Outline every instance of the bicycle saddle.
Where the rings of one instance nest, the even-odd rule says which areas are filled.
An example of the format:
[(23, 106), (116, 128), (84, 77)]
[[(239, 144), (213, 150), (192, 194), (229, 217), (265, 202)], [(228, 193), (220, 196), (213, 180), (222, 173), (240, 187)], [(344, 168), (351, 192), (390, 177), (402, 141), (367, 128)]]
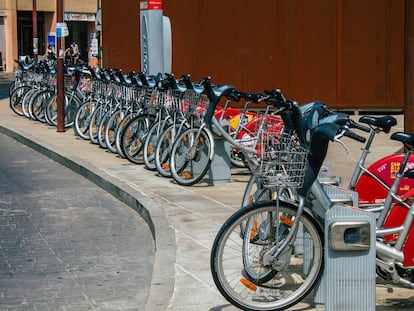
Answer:
[(414, 134), (403, 132), (396, 132), (391, 135), (391, 139), (394, 140), (399, 141), (405, 144), (409, 145), (414, 146)]
[(359, 119), (359, 122), (374, 126), (380, 129), (386, 133), (389, 133), (391, 127), (396, 125), (397, 123), (396, 119), (394, 117), (387, 115), (388, 116), (378, 117), (368, 116), (364, 116)]

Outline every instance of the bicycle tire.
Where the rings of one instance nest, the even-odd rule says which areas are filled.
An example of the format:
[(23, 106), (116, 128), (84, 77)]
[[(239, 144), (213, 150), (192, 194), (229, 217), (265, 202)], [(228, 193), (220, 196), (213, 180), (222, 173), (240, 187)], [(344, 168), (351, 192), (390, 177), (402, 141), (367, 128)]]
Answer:
[(32, 113), (32, 108), (33, 98), (42, 90), (38, 89), (33, 89), (27, 93), (23, 100), (23, 105), (22, 103), (23, 111), (23, 112), (28, 119), (35, 120), (35, 119)]
[(36, 95), (31, 105), (32, 107), (32, 113), (34, 118), (39, 121), (43, 123), (46, 123), (45, 114), (45, 108), (46, 104), (50, 98), (54, 93), (53, 91), (49, 90), (44, 90)]
[(165, 131), (166, 126), (168, 127), (170, 123), (165, 119), (158, 122), (155, 122), (149, 130), (144, 145), (143, 153), (143, 157), (145, 168), (151, 171), (156, 171), (155, 157), (156, 149), (158, 142), (162, 136), (161, 134)]
[(116, 110), (111, 116), (108, 120), (105, 130), (104, 136), (105, 142), (107, 149), (113, 153), (117, 153), (118, 152), (115, 143), (116, 145), (116, 134), (120, 125), (122, 122), (126, 113), (126, 110)]
[[(64, 96), (64, 128), (68, 128), (73, 126), (75, 116), (77, 109), (81, 104), (81, 100), (73, 94), (65, 93)], [(51, 96), (46, 106), (45, 113), (46, 119), (49, 124), (53, 126), (57, 126), (57, 112), (58, 108), (57, 95), (53, 95), (55, 96)]]
[(112, 110), (107, 110), (109, 111), (106, 111), (102, 118), (98, 127), (98, 134), (97, 139), (98, 137), (98, 143), (101, 148), (107, 149), (107, 145), (105, 139), (105, 134), (107, 125), (110, 118), (113, 112)]
[[(221, 227), (213, 243), (210, 259), (210, 266), (213, 279), (220, 293), (232, 304), (244, 310), (285, 310), (303, 300), (311, 291), (321, 278), (324, 265), (324, 240), (322, 230), (316, 220), (304, 211), (301, 216), (299, 228), (296, 234), (294, 243), (288, 243), (286, 248), (281, 254), (270, 266), (263, 263), (263, 256), (267, 250), (279, 243), (283, 242), (292, 227), (291, 221), (296, 217), (297, 206), (281, 201), (276, 215), (276, 201), (261, 201), (248, 206), (235, 212)], [(248, 223), (247, 229), (243, 233), (241, 225), (244, 221)], [(277, 232), (272, 238), (272, 232)]]
[(28, 85), (24, 85), (15, 89), (10, 96), (9, 101), (10, 108), (11, 108), (13, 112), (17, 114), (17, 115), (24, 116), (24, 114), (22, 108), (22, 102), (23, 98), (27, 91), (31, 89)]
[(155, 149), (154, 160), (156, 169), (158, 173), (162, 176), (167, 178), (171, 177), (170, 161), (171, 153), (174, 142), (178, 135), (177, 135), (180, 128), (180, 124), (172, 124), (164, 130), (160, 136)]
[(57, 96), (56, 94), (52, 96), (51, 96), (46, 104), (45, 109), (45, 119), (49, 125), (54, 126), (56, 126), (57, 110)]
[(68, 128), (73, 127), (76, 112), (78, 108), (82, 103), (82, 101), (77, 95), (72, 92), (68, 93), (65, 93), (65, 98), (68, 97), (68, 98), (67, 102), (65, 99), (65, 112), (64, 116), (65, 122), (65, 128)]
[(79, 106), (75, 115), (74, 126), (74, 130), (75, 134), (83, 139), (88, 140), (90, 140), (89, 131), (89, 126), (92, 114), (98, 105), (99, 104), (95, 101), (89, 101)]
[(214, 154), (214, 143), (212, 135), (208, 132), (206, 128), (201, 129), (197, 128), (189, 128), (180, 134), (175, 141), (171, 150), (170, 165), (171, 174), (174, 179), (179, 185), (188, 186), (194, 185), (202, 180), (210, 167)]
[(92, 114), (88, 129), (89, 133), (89, 138), (92, 144), (98, 144), (98, 137), (99, 125), (103, 115), (105, 113), (105, 109), (103, 105), (98, 105)]
[(146, 115), (139, 115), (132, 119), (125, 128), (121, 140), (121, 148), (126, 158), (131, 162), (137, 164), (143, 164), (143, 148), (145, 139), (149, 129), (155, 120), (155, 118), (151, 116)]
[(22, 103), (22, 109), (23, 113), (28, 119), (32, 119), (32, 117), (30, 114), (30, 104), (34, 95), (38, 92), (38, 89), (35, 89), (33, 88), (27, 92), (23, 98)]
[(129, 123), (134, 117), (134, 115), (130, 113), (131, 114), (127, 114), (120, 124), (118, 129), (116, 133), (115, 144), (116, 149), (118, 154), (121, 158), (126, 158), (126, 157), (123, 152), (121, 144), (122, 136), (123, 133), (126, 127)]

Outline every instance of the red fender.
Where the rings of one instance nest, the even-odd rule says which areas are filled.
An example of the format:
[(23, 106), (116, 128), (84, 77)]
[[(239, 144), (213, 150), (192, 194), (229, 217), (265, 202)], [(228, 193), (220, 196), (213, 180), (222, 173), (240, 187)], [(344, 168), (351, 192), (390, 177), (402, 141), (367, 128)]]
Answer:
[[(396, 204), (389, 213), (385, 221), (384, 226), (385, 229), (390, 228), (401, 226), (404, 222), (406, 216), (408, 212), (408, 209), (399, 204)], [(404, 266), (414, 266), (414, 226), (411, 226), (407, 237), (402, 249), (404, 256), (404, 263), (403, 261)], [(398, 232), (390, 235), (384, 236), (384, 241), (388, 243), (396, 242), (396, 241), (399, 236)], [(414, 195), (412, 190), (410, 196)]]
[[(381, 204), (385, 201), (388, 191), (370, 176), (364, 173), (359, 179), (356, 185), (356, 190), (359, 196), (359, 204)], [(368, 170), (381, 179), (384, 183), (390, 187), (394, 181), (395, 175), (398, 171), (405, 154), (399, 153), (387, 156), (377, 161), (370, 166), (369, 166)], [(414, 188), (414, 179), (405, 178), (401, 180), (397, 194), (402, 196), (409, 190)], [(408, 163), (406, 169), (414, 168), (414, 155), (411, 155)]]

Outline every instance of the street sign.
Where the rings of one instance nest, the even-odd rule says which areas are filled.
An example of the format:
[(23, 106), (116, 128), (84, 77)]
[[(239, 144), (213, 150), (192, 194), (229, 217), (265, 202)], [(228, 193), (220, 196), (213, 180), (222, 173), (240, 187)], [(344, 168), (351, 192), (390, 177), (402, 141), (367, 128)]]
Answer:
[(162, 4), (162, 0), (141, 0), (140, 5), (140, 9), (143, 10), (162, 10), (163, 8)]
[(60, 22), (56, 24), (56, 34), (58, 38), (65, 37), (69, 36), (69, 31), (66, 23), (64, 22)]

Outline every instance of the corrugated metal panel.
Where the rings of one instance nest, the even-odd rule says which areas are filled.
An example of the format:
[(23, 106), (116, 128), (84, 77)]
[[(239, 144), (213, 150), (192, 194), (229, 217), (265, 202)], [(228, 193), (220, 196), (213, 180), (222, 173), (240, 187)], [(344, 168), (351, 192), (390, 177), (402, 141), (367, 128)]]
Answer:
[[(335, 0), (317, 0), (311, 1), (289, 0), (265, 0), (258, 2), (243, 0), (180, 0), (170, 1), (164, 0), (164, 14), (171, 19), (173, 46), (173, 71), (177, 76), (189, 72), (195, 81), (210, 75), (216, 83), (233, 85), (245, 91), (262, 91), (269, 88), (282, 88), (288, 97), (303, 103), (314, 100), (325, 101), (329, 106), (344, 109), (403, 109), (404, 98), (404, 0)], [(104, 53), (105, 64), (120, 64), (139, 71), (139, 53), (133, 55), (127, 52), (139, 45), (139, 19), (138, 2), (121, 1), (102, 1), (102, 10), (104, 18)], [(105, 21), (105, 15), (110, 16), (110, 24)]]
[[(375, 266), (376, 262), (375, 237), (375, 219), (374, 214), (339, 205), (336, 205), (327, 212), (325, 224), (325, 247), (326, 245), (324, 278), (325, 286), (325, 307), (327, 311), (353, 311), (358, 310), (371, 311), (375, 310), (376, 277)], [(369, 222), (371, 231), (370, 242), (371, 248), (368, 250), (357, 250), (345, 251), (335, 250), (330, 247), (329, 238), (329, 229), (331, 225), (340, 222)]]

